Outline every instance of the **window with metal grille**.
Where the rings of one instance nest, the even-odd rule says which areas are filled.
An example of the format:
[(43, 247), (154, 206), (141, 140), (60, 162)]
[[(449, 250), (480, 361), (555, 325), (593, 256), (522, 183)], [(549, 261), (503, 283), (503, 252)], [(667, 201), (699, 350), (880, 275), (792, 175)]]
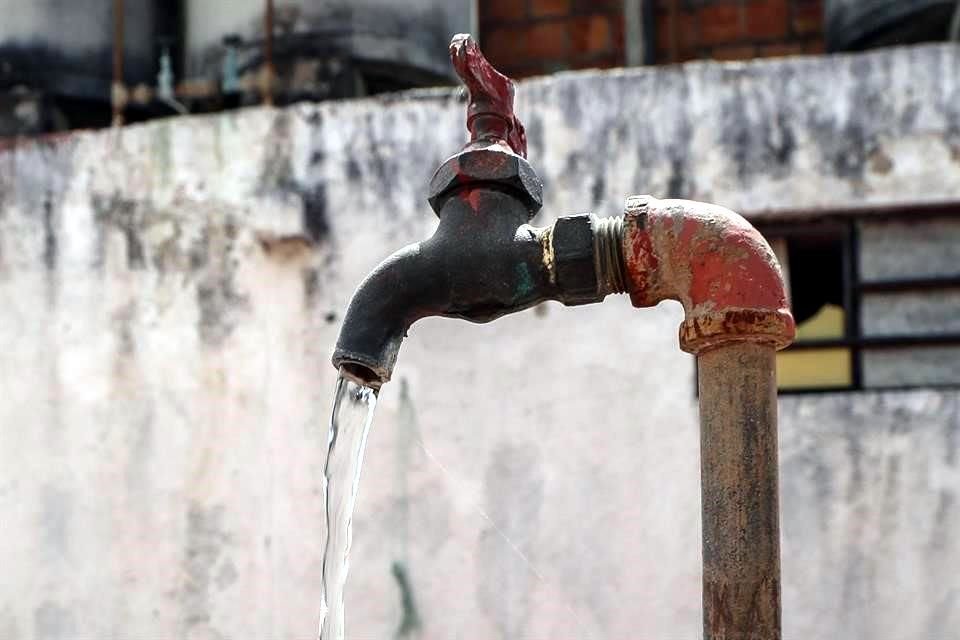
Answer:
[(814, 223), (758, 225), (780, 258), (799, 332), (795, 344), (778, 354), (778, 379), (782, 391), (817, 391), (960, 386), (960, 206), (955, 212), (929, 208), (864, 212)]

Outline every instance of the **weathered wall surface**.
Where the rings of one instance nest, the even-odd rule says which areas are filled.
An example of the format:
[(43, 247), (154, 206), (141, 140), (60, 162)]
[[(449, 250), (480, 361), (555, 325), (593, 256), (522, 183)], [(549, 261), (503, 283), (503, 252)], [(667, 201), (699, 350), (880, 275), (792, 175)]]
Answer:
[[(327, 360), (354, 284), (388, 252), (429, 232), (435, 221), (424, 201), (426, 182), (436, 165), (463, 142), (462, 103), (446, 92), (387, 100), (310, 105), (173, 120), (13, 148), (0, 156), (0, 638), (309, 638), (316, 631), (322, 542), (322, 464), (335, 374)], [(484, 326), (434, 319), (416, 324), (381, 400), (369, 446), (357, 515), (347, 616), (353, 638), (694, 637), (699, 633), (699, 464), (692, 361), (676, 349), (677, 305), (636, 312), (620, 297), (597, 307), (568, 309), (552, 304)], [(924, 47), (862, 56), (560, 76), (521, 85), (519, 106), (529, 128), (531, 159), (546, 180), (547, 204), (542, 218), (582, 210), (617, 213), (627, 193), (682, 194), (748, 211), (960, 198), (960, 53), (948, 47)], [(960, 638), (960, 402), (951, 391), (798, 396), (782, 400), (785, 637)]]

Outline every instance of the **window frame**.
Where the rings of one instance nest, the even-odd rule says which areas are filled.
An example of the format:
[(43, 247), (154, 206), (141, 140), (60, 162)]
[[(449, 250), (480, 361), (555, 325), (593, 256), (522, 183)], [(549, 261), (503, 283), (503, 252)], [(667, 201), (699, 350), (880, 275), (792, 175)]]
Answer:
[(781, 220), (761, 219), (752, 222), (767, 240), (786, 240), (805, 235), (819, 235), (825, 232), (839, 232), (842, 236), (842, 291), (845, 314), (844, 337), (798, 340), (783, 351), (795, 351), (829, 348), (848, 348), (850, 352), (851, 382), (849, 386), (834, 386), (795, 388), (777, 388), (780, 394), (796, 394), (923, 389), (960, 389), (960, 380), (946, 383), (863, 386), (863, 352), (871, 348), (895, 349), (915, 347), (960, 346), (960, 332), (947, 332), (929, 335), (899, 334), (880, 336), (862, 336), (861, 305), (864, 296), (873, 293), (927, 292), (960, 289), (960, 271), (955, 275), (902, 278), (862, 281), (859, 271), (861, 243), (859, 228), (861, 221), (882, 222), (928, 221), (938, 219), (949, 219), (960, 222), (960, 203), (953, 205), (902, 207), (882, 209), (865, 208), (861, 210), (829, 213), (825, 211), (798, 216), (777, 215), (788, 219)]

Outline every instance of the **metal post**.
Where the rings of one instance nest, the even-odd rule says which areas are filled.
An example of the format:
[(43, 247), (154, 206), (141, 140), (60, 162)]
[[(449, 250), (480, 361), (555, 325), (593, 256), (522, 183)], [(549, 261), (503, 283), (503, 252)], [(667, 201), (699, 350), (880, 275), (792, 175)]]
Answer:
[(644, 64), (646, 47), (643, 8), (643, 0), (625, 0), (623, 5), (624, 23), (626, 34), (626, 66), (640, 66)]
[(781, 636), (781, 608), (779, 538), (777, 405), (774, 346), (745, 341), (725, 344), (700, 353), (698, 357), (701, 439), (704, 640), (779, 640)]
[(124, 0), (113, 0), (113, 35), (112, 68), (113, 80), (111, 90), (112, 122), (113, 126), (122, 126), (124, 122), (124, 111), (127, 99), (124, 77)]
[(264, 35), (263, 56), (264, 60), (262, 96), (263, 104), (270, 106), (274, 105), (273, 86), (275, 72), (273, 60), (274, 26), (274, 4), (273, 0), (266, 0), (266, 5), (264, 17)]

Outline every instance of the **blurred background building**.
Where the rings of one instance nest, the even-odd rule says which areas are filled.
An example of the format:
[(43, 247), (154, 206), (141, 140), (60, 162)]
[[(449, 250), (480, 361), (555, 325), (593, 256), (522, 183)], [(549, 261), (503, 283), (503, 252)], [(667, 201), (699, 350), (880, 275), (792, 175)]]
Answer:
[(445, 49), (452, 31), (470, 29), (475, 9), (471, 0), (374, 0), (278, 2), (255, 0), (87, 0), (74, 2), (6, 0), (0, 8), (8, 17), (0, 28), (0, 83), (7, 106), (0, 134), (29, 133), (109, 125), (115, 117), (130, 122), (179, 113), (206, 112), (261, 102), (283, 104), (299, 101), (356, 97), (416, 87), (449, 84), (453, 78)]
[(5, 0), (5, 22), (0, 28), (0, 85), (6, 105), (0, 135), (105, 126), (111, 123), (110, 106), (129, 122), (185, 112), (204, 112), (263, 102), (286, 104), (300, 100), (342, 99), (453, 82), (444, 51), (448, 33), (459, 28), (479, 35), (490, 58), (509, 75), (519, 78), (567, 70), (675, 63), (699, 59), (738, 60), (792, 55), (860, 51), (883, 46), (945, 41), (958, 29), (954, 0), (520, 0), (413, 0), (401, 3), (388, 0), (311, 0), (278, 2), (274, 0), (83, 0), (66, 4), (49, 0), (31, 3)]
[[(531, 161), (544, 179), (546, 203), (536, 222), (583, 210), (617, 216), (628, 193), (701, 199), (739, 210), (767, 234), (786, 272), (800, 332), (797, 344), (779, 355), (785, 637), (960, 640), (960, 3), (950, 0), (327, 0), (0, 1), (0, 567), (0, 638), (312, 638), (317, 618), (323, 529), (322, 464), (335, 375), (327, 362), (345, 305), (361, 276), (391, 251), (432, 231), (425, 193), (432, 171), (464, 142), (464, 106), (446, 57), (451, 34), (471, 30), (498, 68), (520, 79), (517, 104), (528, 131)], [(374, 421), (358, 508), (347, 614), (350, 635), (365, 638), (694, 638), (699, 634), (699, 467), (693, 361), (677, 349), (678, 306), (635, 311), (622, 299), (568, 310), (552, 304), (481, 327), (435, 318), (415, 325)]]

